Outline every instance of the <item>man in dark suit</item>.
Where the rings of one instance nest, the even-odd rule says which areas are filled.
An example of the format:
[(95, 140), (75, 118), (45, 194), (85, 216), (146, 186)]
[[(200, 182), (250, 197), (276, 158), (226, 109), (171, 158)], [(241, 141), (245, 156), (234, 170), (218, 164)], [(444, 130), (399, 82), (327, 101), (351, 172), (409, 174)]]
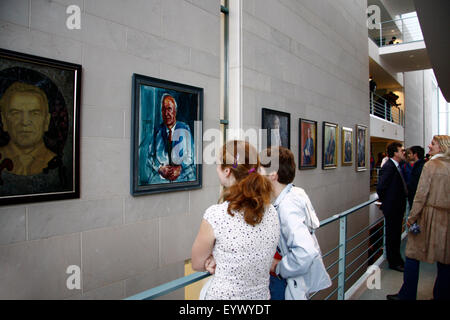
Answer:
[(410, 210), (411, 210), (413, 203), (418, 184), (422, 170), (425, 163), (424, 156), (424, 149), (420, 146), (414, 146), (410, 148), (411, 158), (415, 161), (411, 172), (411, 176), (409, 181), (407, 185), (408, 189), (408, 201)]
[(311, 165), (312, 163), (312, 158), (314, 155), (314, 142), (312, 138), (311, 129), (309, 126), (307, 129), (307, 137), (306, 141), (305, 146), (303, 149), (303, 165)]
[(335, 163), (334, 162), (335, 146), (335, 141), (333, 133), (333, 131), (330, 131), (330, 138), (326, 149), (325, 156), (325, 163), (326, 165)]
[(401, 256), (400, 251), (402, 224), (406, 206), (406, 198), (408, 194), (407, 187), (401, 172), (399, 165), (400, 161), (405, 160), (405, 152), (401, 143), (393, 142), (387, 146), (387, 150), (389, 159), (381, 169), (377, 189), (377, 193), (381, 202), (381, 206), (385, 219), (386, 241), (386, 255), (390, 268), (398, 271), (403, 272), (404, 268), (404, 262)]

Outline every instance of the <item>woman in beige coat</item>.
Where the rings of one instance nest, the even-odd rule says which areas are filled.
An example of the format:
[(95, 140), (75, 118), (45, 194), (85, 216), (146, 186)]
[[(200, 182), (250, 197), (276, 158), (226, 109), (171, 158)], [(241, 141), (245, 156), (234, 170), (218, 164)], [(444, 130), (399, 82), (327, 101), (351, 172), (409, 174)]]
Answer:
[(417, 234), (409, 233), (407, 241), (404, 280), (402, 287), (397, 295), (388, 295), (387, 298), (391, 300), (416, 300), (420, 261), (431, 263), (437, 262), (437, 275), (433, 292), (434, 300), (450, 300), (450, 199), (450, 136), (444, 135), (435, 135), (429, 147), (429, 153), (432, 157), (423, 167), (413, 205), (407, 222), (408, 228), (416, 222), (419, 226), (421, 231)]

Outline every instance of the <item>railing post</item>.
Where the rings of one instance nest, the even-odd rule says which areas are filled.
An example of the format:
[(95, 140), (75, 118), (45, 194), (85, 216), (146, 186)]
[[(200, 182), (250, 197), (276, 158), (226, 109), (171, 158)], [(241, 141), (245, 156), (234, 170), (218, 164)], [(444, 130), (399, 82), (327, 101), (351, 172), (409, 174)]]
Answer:
[(347, 216), (340, 217), (340, 221), (339, 252), (339, 265), (338, 270), (339, 274), (338, 279), (338, 300), (345, 300), (345, 281), (346, 259), (346, 242), (347, 234), (346, 230), (347, 224)]
[(382, 47), (382, 24), (380, 21), (380, 47)]
[(386, 102), (388, 101), (384, 100), (384, 119), (387, 120), (388, 120), (387, 117), (387, 103)]
[(370, 95), (370, 114), (373, 114), (373, 93), (371, 90)]

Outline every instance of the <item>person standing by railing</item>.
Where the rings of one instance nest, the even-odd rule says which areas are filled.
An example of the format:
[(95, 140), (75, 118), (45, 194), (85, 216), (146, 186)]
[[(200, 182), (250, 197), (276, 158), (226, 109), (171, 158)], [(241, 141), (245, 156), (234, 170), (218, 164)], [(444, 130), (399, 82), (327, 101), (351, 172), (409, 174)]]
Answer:
[[(279, 215), (281, 230), (279, 245), (277, 251), (279, 258), (275, 258), (271, 268), (270, 284), (271, 300), (307, 300), (310, 294), (331, 286), (331, 281), (322, 260), (320, 248), (313, 231), (321, 226), (309, 198), (303, 189), (293, 186), (292, 182), (295, 178), (296, 166), (293, 153), (288, 149), (283, 147), (278, 147), (278, 159), (271, 159), (278, 162), (278, 171), (270, 171), (263, 163), (261, 170), (269, 179), (272, 185), (274, 193), (274, 205)], [(266, 154), (271, 155), (277, 147), (272, 147)]]
[(410, 148), (410, 159), (414, 161), (412, 169), (409, 182), (407, 183), (408, 191), (408, 200), (409, 208), (412, 209), (413, 202), (419, 181), (423, 167), (425, 163), (424, 156), (424, 149), (420, 146), (414, 146)]
[(401, 163), (401, 168), (403, 176), (407, 185), (409, 185), (408, 184), (410, 180), (413, 167), (415, 161), (414, 159), (410, 148), (407, 148), (405, 154), (406, 152), (405, 159), (406, 160)]
[(218, 160), (217, 171), (220, 182), (225, 188), (222, 195), (223, 203), (213, 205), (206, 210), (199, 231), (192, 248), (192, 265), (195, 270), (200, 271), (207, 270), (215, 275), (206, 283), (200, 298), (211, 300), (252, 299), (266, 300), (270, 298), (269, 285), (269, 273), (272, 262), (273, 254), (276, 250), (280, 233), (280, 228), (277, 212), (270, 202), (272, 190), (270, 182), (257, 171), (260, 165), (259, 157), (256, 149), (247, 142), (234, 140), (225, 144)]
[(431, 158), (424, 166), (422, 171), (411, 211), (407, 223), (409, 229), (416, 222), (421, 231), (415, 233), (409, 232), (405, 254), (406, 255), (404, 281), (398, 294), (386, 296), (388, 300), (415, 300), (417, 295), (420, 261), (431, 263), (437, 262), (437, 275), (433, 291), (433, 297), (437, 300), (450, 300), (450, 181), (450, 136), (444, 135), (435, 135), (429, 146)]
[(393, 142), (387, 146), (387, 151), (389, 160), (381, 167), (379, 179), (376, 190), (381, 202), (381, 209), (385, 218), (386, 238), (386, 254), (389, 265), (391, 269), (403, 272), (404, 268), (404, 262), (400, 252), (402, 225), (404, 215), (406, 207), (406, 198), (408, 193), (406, 184), (399, 165), (400, 162), (405, 159), (405, 152), (401, 143)]

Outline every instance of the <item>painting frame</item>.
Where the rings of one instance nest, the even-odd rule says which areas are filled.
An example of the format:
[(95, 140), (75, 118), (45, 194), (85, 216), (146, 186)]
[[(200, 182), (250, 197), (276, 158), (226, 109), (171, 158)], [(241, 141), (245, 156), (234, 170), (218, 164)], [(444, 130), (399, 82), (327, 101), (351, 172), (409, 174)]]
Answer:
[[(326, 170), (333, 169), (337, 168), (338, 164), (338, 149), (339, 145), (338, 142), (339, 132), (339, 128), (338, 124), (330, 122), (324, 121), (322, 131), (322, 169)], [(331, 139), (327, 140), (327, 136), (331, 136), (331, 132), (335, 133), (333, 139), (333, 144), (331, 144)]]
[(281, 131), (279, 134), (280, 145), (289, 149), (290, 149), (290, 128), (291, 130), (290, 121), (290, 113), (280, 111), (266, 108), (262, 108), (262, 112), (261, 125), (262, 129), (267, 129), (267, 148), (272, 146), (272, 131), (269, 124), (275, 121), (275, 117), (278, 118)]
[[(367, 170), (367, 159), (368, 147), (367, 140), (368, 142), (367, 131), (367, 126), (358, 124), (356, 124), (355, 127), (355, 135), (356, 139), (355, 152), (355, 170), (358, 172)], [(363, 133), (364, 137), (363, 139), (359, 138), (361, 133)], [(363, 147), (361, 149), (360, 146), (362, 140), (364, 143)], [(365, 155), (361, 156), (361, 155), (361, 151), (363, 151)]]
[[(299, 170), (304, 170), (313, 169), (317, 168), (317, 121), (299, 118), (299, 145), (300, 143), (299, 152)], [(308, 130), (312, 127), (311, 135), (313, 152), (313, 153), (308, 155), (305, 149), (310, 152), (311, 145), (308, 142)], [(311, 164), (308, 163), (310, 160)]]
[[(0, 190), (0, 205), (22, 204), (34, 202), (51, 201), (80, 198), (80, 120), (82, 65), (4, 49), (0, 49), (0, 99), (7, 109), (3, 110), (0, 125)], [(34, 118), (31, 131), (24, 133), (19, 122), (14, 123), (13, 113), (21, 112), (22, 116), (34, 114)], [(25, 104), (17, 105), (18, 99), (27, 99), (35, 102), (36, 110), (26, 109)], [(34, 155), (28, 163), (19, 161), (25, 152)], [(19, 146), (19, 152), (11, 153), (13, 146)], [(16, 132), (22, 132), (19, 136)]]
[[(202, 170), (201, 157), (203, 150), (202, 136), (203, 124), (203, 99), (204, 89), (198, 87), (142, 75), (134, 73), (132, 77), (131, 154), (130, 192), (132, 196), (136, 196), (176, 191), (184, 191), (202, 188)], [(170, 124), (166, 124), (167, 118), (163, 117), (161, 109), (165, 102), (171, 100), (166, 96), (171, 96), (175, 102), (175, 123), (172, 128), (174, 140), (170, 143), (164, 144), (162, 140), (170, 138), (166, 135), (171, 134), (167, 128)], [(175, 176), (165, 175), (161, 168), (173, 168), (168, 171), (178, 172)], [(175, 160), (174, 157), (179, 155), (183, 158)], [(166, 149), (170, 146), (171, 152)]]
[[(353, 141), (353, 128), (347, 127), (342, 127), (341, 130), (341, 165), (344, 166), (349, 166), (353, 165), (353, 152), (354, 146)], [(350, 134), (350, 138), (348, 140), (347, 138)], [(350, 156), (350, 160), (348, 159)]]

